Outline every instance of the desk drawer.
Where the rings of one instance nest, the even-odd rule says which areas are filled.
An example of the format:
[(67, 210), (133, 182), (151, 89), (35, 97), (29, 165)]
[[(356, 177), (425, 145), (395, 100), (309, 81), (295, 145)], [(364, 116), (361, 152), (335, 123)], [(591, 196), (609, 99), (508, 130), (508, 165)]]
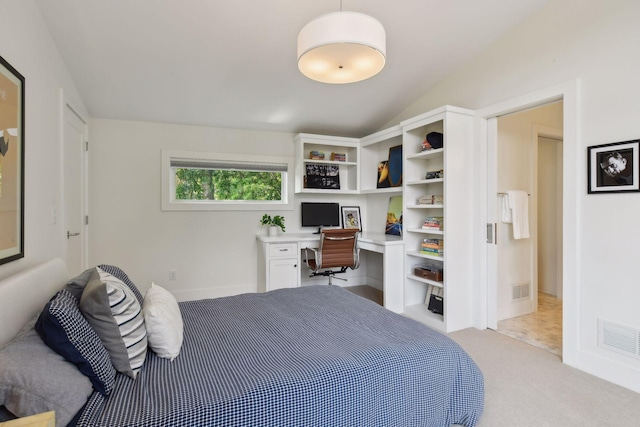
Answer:
[(296, 243), (289, 243), (285, 244), (269, 244), (269, 257), (286, 257), (297, 256), (297, 247), (298, 247)]

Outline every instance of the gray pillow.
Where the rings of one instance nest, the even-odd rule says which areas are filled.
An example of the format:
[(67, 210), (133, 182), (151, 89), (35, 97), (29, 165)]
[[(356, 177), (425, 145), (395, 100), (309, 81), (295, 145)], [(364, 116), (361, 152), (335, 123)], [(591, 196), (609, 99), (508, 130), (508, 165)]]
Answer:
[(91, 268), (86, 270), (82, 273), (75, 277), (71, 279), (65, 284), (64, 288), (72, 294), (79, 303), (82, 293), (86, 285), (89, 281), (93, 272), (95, 271), (95, 268)]
[(141, 305), (135, 295), (127, 285), (117, 278), (97, 267), (95, 273), (93, 273), (81, 296), (79, 307), (82, 313), (98, 335), (109, 353), (112, 363), (116, 370), (135, 379), (145, 362), (148, 345), (144, 319)]
[(35, 318), (21, 330), (13, 340), (0, 349), (0, 405), (4, 405), (10, 412), (20, 417), (32, 415), (52, 410), (56, 412), (56, 425), (65, 427), (79, 410), (80, 411), (94, 390), (89, 379), (79, 371), (77, 367), (49, 348), (41, 339), (34, 328)]

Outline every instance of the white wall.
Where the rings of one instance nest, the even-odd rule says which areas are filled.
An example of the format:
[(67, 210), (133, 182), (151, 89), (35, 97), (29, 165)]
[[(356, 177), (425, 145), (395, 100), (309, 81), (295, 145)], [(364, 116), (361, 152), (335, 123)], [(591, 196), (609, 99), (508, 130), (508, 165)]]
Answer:
[[(267, 233), (258, 221), (265, 212), (285, 216), (286, 233), (311, 232), (300, 228), (300, 201), (319, 200), (317, 195), (296, 195), (292, 210), (270, 211), (161, 211), (161, 149), (229, 153), (263, 154), (273, 156), (293, 156), (293, 135), (288, 133), (252, 131), (98, 119), (91, 119), (90, 124), (91, 139), (90, 160), (90, 212), (91, 238), (89, 264), (111, 263), (122, 268), (141, 289), (146, 290), (152, 281), (167, 288), (181, 300), (230, 295), (245, 292), (255, 292), (257, 288), (257, 250), (256, 233)], [(362, 205), (358, 199), (346, 197), (332, 198), (327, 197), (327, 201), (337, 201), (344, 205)], [(169, 270), (175, 270), (177, 279), (169, 281)]]
[[(65, 256), (61, 179), (61, 88), (67, 99), (80, 109), (84, 108), (38, 9), (31, 0), (0, 1), (0, 15), (3, 19), (0, 28), (0, 55), (25, 77), (25, 162), (25, 258), (0, 266), (0, 277), (4, 277), (30, 266), (52, 258)], [(52, 211), (55, 207), (58, 220), (53, 224)]]
[(640, 312), (637, 308), (640, 297), (640, 265), (636, 257), (640, 251), (639, 194), (609, 194), (587, 195), (587, 173), (586, 146), (640, 138), (638, 123), (640, 109), (640, 57), (637, 53), (640, 36), (640, 3), (636, 0), (555, 0), (550, 2), (534, 16), (483, 54), (438, 85), (395, 119), (391, 123), (444, 104), (476, 109), (579, 78), (579, 109), (577, 170), (566, 170), (565, 174), (578, 188), (577, 194), (564, 196), (576, 198), (577, 215), (575, 219), (579, 243), (575, 289), (578, 299), (569, 302), (579, 318), (570, 320), (578, 325), (577, 340), (568, 344), (576, 351), (574, 366), (640, 392), (640, 360), (598, 348), (597, 323), (599, 318), (640, 329)]
[(537, 197), (538, 227), (537, 238), (538, 290), (561, 299), (562, 257), (562, 147), (562, 140), (540, 137), (538, 141), (538, 177)]
[[(292, 135), (284, 133), (248, 131), (162, 124), (93, 119), (90, 123), (91, 138), (90, 161), (90, 222), (92, 231), (89, 258), (89, 264), (110, 263), (121, 267), (141, 289), (147, 289), (152, 281), (169, 289), (182, 299), (226, 295), (256, 290), (256, 270), (257, 246), (255, 236), (261, 229), (259, 221), (264, 211), (161, 211), (161, 149), (259, 154), (291, 157), (293, 153)], [(293, 210), (269, 212), (283, 215), (287, 226), (293, 225)], [(177, 281), (169, 281), (169, 270), (176, 270)]]

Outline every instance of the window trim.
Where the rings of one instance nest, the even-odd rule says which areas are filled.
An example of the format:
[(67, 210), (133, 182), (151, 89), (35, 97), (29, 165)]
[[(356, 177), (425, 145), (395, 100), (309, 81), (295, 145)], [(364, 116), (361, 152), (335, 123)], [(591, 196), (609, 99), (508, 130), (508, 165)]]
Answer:
[[(293, 180), (294, 174), (293, 157), (222, 153), (190, 151), (162, 150), (162, 211), (215, 211), (219, 210), (234, 211), (270, 210), (293, 210)], [(215, 200), (175, 200), (175, 178), (171, 166), (172, 159), (184, 161), (221, 163), (256, 164), (263, 165), (267, 164), (280, 165), (287, 165), (284, 174), (282, 194), (284, 200), (276, 201)]]

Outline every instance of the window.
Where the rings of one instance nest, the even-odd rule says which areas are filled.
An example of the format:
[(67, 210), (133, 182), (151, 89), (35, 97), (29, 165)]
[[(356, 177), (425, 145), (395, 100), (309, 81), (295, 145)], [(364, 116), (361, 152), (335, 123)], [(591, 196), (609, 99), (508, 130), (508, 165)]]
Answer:
[(291, 167), (291, 159), (276, 157), (194, 152), (163, 151), (163, 210), (243, 210), (274, 209), (291, 209), (289, 201), (293, 198), (290, 192), (289, 171)]

